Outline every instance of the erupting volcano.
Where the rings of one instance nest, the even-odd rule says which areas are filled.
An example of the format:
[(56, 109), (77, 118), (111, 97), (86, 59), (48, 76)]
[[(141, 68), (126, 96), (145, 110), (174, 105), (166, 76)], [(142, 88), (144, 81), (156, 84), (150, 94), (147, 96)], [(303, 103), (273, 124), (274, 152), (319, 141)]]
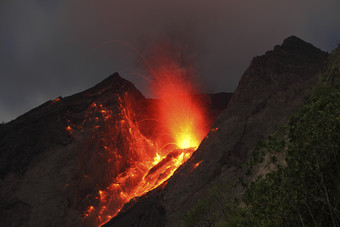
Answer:
[[(258, 146), (258, 142), (279, 131), (285, 137), (286, 133), (279, 129), (280, 125), (288, 123), (288, 116), (292, 115), (303, 101), (305, 95), (319, 79), (320, 73), (324, 68), (328, 54), (293, 36), (262, 56), (255, 57), (243, 76), (234, 94), (229, 93), (207, 94), (201, 93), (193, 79), (196, 75), (190, 63), (190, 57), (184, 54), (185, 50), (164, 44), (159, 46), (143, 60), (147, 68), (147, 78), (151, 98), (146, 98), (132, 83), (115, 73), (93, 87), (73, 95), (48, 101), (6, 124), (0, 124), (0, 223), (4, 226), (108, 226), (181, 226), (186, 219), (189, 210), (195, 217), (197, 201), (209, 201), (207, 216), (200, 217), (200, 222), (217, 209), (216, 223), (224, 218), (225, 200), (221, 201), (224, 205), (219, 208), (215, 206), (215, 186), (233, 189), (224, 191), (218, 198), (232, 199), (244, 192), (241, 187), (231, 187), (239, 178), (248, 177), (247, 170), (241, 166), (253, 159), (253, 152)], [(274, 165), (262, 163), (254, 172), (263, 173)], [(213, 201), (210, 195), (211, 188), (214, 194)]]
[[(204, 106), (198, 99), (198, 92), (193, 85), (192, 76), (188, 67), (184, 68), (177, 60), (177, 56), (171, 53), (170, 49), (162, 48), (162, 53), (158, 52), (152, 56), (153, 62), (152, 66), (148, 64), (150, 72), (148, 79), (150, 88), (156, 98), (151, 104), (148, 119), (139, 119), (134, 109), (134, 103), (128, 92), (121, 96), (115, 97), (119, 102), (119, 119), (115, 118), (111, 110), (106, 109), (102, 104), (93, 103), (87, 116), (89, 117), (97, 112), (106, 124), (94, 126), (101, 134), (101, 144), (104, 149), (103, 157), (109, 164), (106, 171), (110, 172), (111, 182), (105, 187), (100, 189), (95, 195), (89, 193), (85, 197), (89, 203), (84, 214), (84, 223), (89, 226), (101, 226), (117, 214), (127, 202), (148, 192), (163, 184), (169, 179), (180, 165), (188, 160), (197, 148), (207, 132), (208, 126), (204, 118), (205, 113)], [(66, 129), (71, 133), (74, 126), (69, 125)], [(117, 145), (117, 140), (124, 144)], [(94, 117), (95, 122), (99, 117)]]

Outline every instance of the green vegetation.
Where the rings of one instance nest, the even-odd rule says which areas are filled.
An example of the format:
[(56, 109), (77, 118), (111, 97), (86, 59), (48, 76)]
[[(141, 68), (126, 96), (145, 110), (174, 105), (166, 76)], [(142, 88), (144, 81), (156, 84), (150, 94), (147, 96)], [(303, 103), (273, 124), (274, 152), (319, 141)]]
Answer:
[[(272, 136), (265, 142), (260, 142), (253, 154), (253, 158), (245, 165), (249, 168), (248, 175), (253, 176), (252, 171), (257, 165), (261, 165), (265, 160), (275, 166), (274, 170), (249, 182), (240, 179), (240, 183), (244, 186), (245, 192), (241, 197), (234, 200), (218, 200), (209, 198), (199, 204), (186, 215), (185, 226), (199, 226), (209, 216), (209, 221), (204, 226), (327, 226), (340, 226), (340, 84), (339, 80), (340, 70), (340, 45), (329, 58), (329, 65), (322, 78), (320, 83), (311, 91), (304, 104), (290, 119), (288, 124), (281, 132)], [(223, 213), (218, 213), (218, 209), (211, 204), (222, 204)], [(212, 197), (225, 197), (229, 192), (225, 191)], [(284, 160), (279, 161), (278, 155), (284, 153)]]
[(328, 65), (327, 69), (324, 74), (322, 78), (322, 80), (328, 82), (332, 82), (339, 81), (340, 77), (340, 44), (338, 44), (338, 47), (334, 50), (333, 51), (329, 57), (328, 61)]
[[(312, 225), (335, 226), (340, 225), (340, 122), (338, 118), (340, 114), (340, 84), (329, 86), (319, 86), (315, 89), (305, 105), (290, 119), (289, 126), (289, 132), (286, 155), (286, 166), (278, 166), (277, 170), (270, 172), (265, 178), (256, 180), (250, 183), (242, 198), (247, 207), (242, 210), (244, 214), (243, 222), (248, 225), (259, 226), (277, 226)], [(283, 147), (277, 146), (277, 152)]]

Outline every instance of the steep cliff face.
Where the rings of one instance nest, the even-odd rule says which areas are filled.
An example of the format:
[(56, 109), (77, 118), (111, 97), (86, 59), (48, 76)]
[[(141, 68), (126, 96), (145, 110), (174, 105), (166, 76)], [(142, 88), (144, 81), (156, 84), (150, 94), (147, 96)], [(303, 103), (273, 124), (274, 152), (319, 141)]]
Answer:
[(185, 214), (198, 200), (204, 197), (211, 186), (217, 184), (227, 185), (244, 174), (239, 165), (246, 161), (250, 156), (256, 144), (260, 139), (264, 139), (287, 120), (288, 116), (293, 113), (302, 102), (305, 94), (317, 82), (317, 77), (323, 68), (327, 53), (320, 50), (296, 37), (292, 36), (284, 40), (283, 44), (276, 47), (262, 56), (254, 58), (249, 67), (245, 72), (228, 106), (215, 122), (210, 132), (190, 159), (183, 165), (176, 172), (169, 180), (163, 189), (153, 191), (138, 200), (135, 205), (121, 213), (104, 226), (181, 226)]

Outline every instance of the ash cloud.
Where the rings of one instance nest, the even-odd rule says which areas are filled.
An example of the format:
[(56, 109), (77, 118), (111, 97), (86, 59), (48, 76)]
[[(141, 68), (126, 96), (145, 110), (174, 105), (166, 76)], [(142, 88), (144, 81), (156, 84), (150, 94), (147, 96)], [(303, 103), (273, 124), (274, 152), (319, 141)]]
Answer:
[[(338, 11), (340, 4), (338, 0), (316, 1), (318, 0), (284, 1), (261, 0), (257, 1), (228, 1), (216, 0), (212, 1), (180, 0), (165, 1), (147, 0), (143, 1), (131, 0), (100, 1), (84, 0), (65, 1), (37, 0), (27, 1), (21, 0), (5, 1), (0, 2), (0, 73), (1, 77), (0, 90), (0, 121), (9, 121), (47, 100), (55, 98), (60, 95), (65, 96), (78, 92), (94, 85), (112, 73), (118, 71), (122, 76), (142, 69), (135, 63), (139, 61), (135, 53), (124, 46), (116, 43), (101, 45), (109, 40), (124, 40), (139, 49), (143, 54), (147, 54), (149, 48), (160, 36), (168, 36), (170, 30), (174, 40), (189, 39), (190, 51), (194, 56), (196, 70), (206, 85), (207, 92), (231, 91), (235, 89), (242, 74), (254, 56), (262, 54), (290, 35), (295, 35), (326, 51), (331, 51), (340, 39), (340, 15)], [(139, 78), (128, 76), (124, 78), (134, 82), (139, 89), (146, 93), (143, 81)]]

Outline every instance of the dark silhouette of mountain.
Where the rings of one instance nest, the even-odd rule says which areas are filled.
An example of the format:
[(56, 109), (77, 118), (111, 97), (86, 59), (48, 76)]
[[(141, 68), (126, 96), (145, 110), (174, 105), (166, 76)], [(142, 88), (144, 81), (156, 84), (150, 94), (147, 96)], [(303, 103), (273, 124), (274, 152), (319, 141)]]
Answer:
[[(0, 222), (2, 226), (97, 226), (97, 220), (87, 219), (84, 223), (83, 219), (84, 211), (91, 205), (96, 205), (98, 191), (110, 184), (113, 179), (122, 173), (138, 160), (139, 156), (136, 151), (147, 153), (151, 149), (146, 137), (141, 136), (137, 144), (130, 144), (135, 139), (133, 133), (141, 133), (134, 128), (138, 125), (144, 135), (151, 137), (158, 133), (155, 129), (157, 125), (143, 120), (153, 114), (153, 106), (157, 100), (146, 99), (132, 84), (115, 73), (92, 88), (74, 95), (49, 101), (0, 127), (0, 197), (1, 201), (0, 212)], [(210, 119), (215, 119), (222, 109), (226, 107), (231, 94), (227, 93), (200, 95), (201, 104), (211, 110)], [(107, 149), (115, 149), (118, 159), (112, 161), (112, 155)]]
[[(92, 219), (84, 219), (84, 211), (91, 205), (97, 206), (97, 193), (138, 159), (137, 150), (147, 153), (151, 145), (144, 138), (136, 145), (132, 144), (133, 136), (129, 131), (146, 117), (152, 115), (152, 107), (157, 100), (148, 100), (128, 81), (122, 78), (116, 73), (92, 88), (69, 97), (49, 101), (0, 127), (0, 222), (2, 226), (94, 226), (99, 223)], [(118, 215), (104, 226), (180, 226), (185, 214), (200, 198), (204, 197), (212, 184), (228, 184), (245, 173), (239, 166), (248, 159), (258, 140), (265, 138), (286, 121), (287, 117), (301, 104), (305, 94), (316, 82), (319, 73), (323, 69), (325, 60), (328, 54), (320, 50), (296, 37), (292, 36), (284, 40), (283, 44), (262, 56), (254, 58), (242, 77), (234, 94), (226, 93), (207, 95), (199, 95), (203, 105), (210, 110), (208, 114), (212, 122), (217, 117), (209, 133), (193, 156), (174, 173), (167, 183), (143, 196), (130, 201)], [(145, 122), (140, 124), (141, 132), (146, 138), (155, 136), (154, 124)], [(118, 152), (115, 160), (111, 159), (107, 149), (113, 149)], [(129, 149), (137, 145), (138, 149)]]
[[(82, 214), (87, 205), (84, 199), (87, 195), (93, 193), (108, 182), (110, 178), (116, 175), (129, 165), (129, 159), (125, 159), (113, 170), (111, 163), (107, 161), (108, 156), (105, 152), (104, 146), (114, 145), (119, 150), (125, 151), (131, 136), (120, 131), (120, 127), (124, 130), (129, 127), (129, 123), (122, 124), (118, 123), (123, 119), (122, 112), (122, 106), (130, 105), (136, 116), (136, 122), (142, 116), (146, 103), (146, 99), (130, 82), (123, 79), (116, 73), (92, 88), (77, 94), (47, 102), (12, 121), (0, 127), (1, 192), (0, 223), (4, 226), (79, 226), (82, 222)], [(146, 148), (148, 143), (141, 143), (141, 149)], [(109, 144), (108, 139), (114, 140)], [(120, 155), (133, 155), (128, 153)], [(85, 175), (88, 180), (83, 180)]]

